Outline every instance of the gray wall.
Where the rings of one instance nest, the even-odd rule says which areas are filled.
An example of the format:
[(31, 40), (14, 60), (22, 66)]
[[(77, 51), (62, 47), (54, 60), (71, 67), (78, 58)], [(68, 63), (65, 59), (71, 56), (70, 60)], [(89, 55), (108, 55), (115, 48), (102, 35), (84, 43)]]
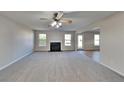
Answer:
[(86, 50), (99, 50), (101, 48), (98, 46), (94, 46), (94, 34), (101, 34), (97, 31), (87, 31), (82, 33), (83, 37), (83, 49)]
[[(61, 42), (61, 50), (64, 50), (62, 51), (67, 50), (75, 50), (75, 31), (34, 31), (35, 35), (35, 40), (34, 44), (35, 42), (34, 51), (49, 51), (50, 49), (50, 42)], [(39, 47), (38, 44), (38, 34), (41, 33), (45, 33), (47, 36), (47, 44), (48, 45), (44, 46)], [(72, 41), (71, 46), (65, 46), (64, 43), (64, 35), (67, 34), (68, 34), (68, 33), (72, 35), (72, 39), (71, 37)]]
[(17, 23), (16, 23), (13, 21), (5, 17), (1, 16), (0, 17), (0, 69), (5, 66), (17, 60), (18, 59), (19, 59), (25, 55), (26, 55), (32, 52), (33, 46), (33, 31)]
[(95, 27), (99, 27), (100, 29), (100, 44), (101, 64), (102, 64), (111, 69), (124, 76), (124, 41), (123, 43), (124, 37), (124, 12), (119, 12), (115, 14), (108, 17), (104, 19), (94, 23), (86, 27), (85, 30), (90, 30), (94, 28)]
[(115, 15), (114, 15), (102, 22), (101, 27), (102, 32), (101, 33), (101, 58), (102, 64), (106, 65), (107, 66), (116, 71), (124, 76), (124, 12), (120, 12), (122, 13), (119, 13)]

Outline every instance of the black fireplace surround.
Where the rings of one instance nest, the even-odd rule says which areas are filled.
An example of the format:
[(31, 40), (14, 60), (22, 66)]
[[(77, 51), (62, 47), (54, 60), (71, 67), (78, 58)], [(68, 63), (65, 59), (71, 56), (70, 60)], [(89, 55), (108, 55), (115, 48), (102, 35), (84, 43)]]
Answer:
[(50, 45), (50, 51), (52, 52), (56, 52), (61, 51), (61, 43), (59, 42), (51, 42)]

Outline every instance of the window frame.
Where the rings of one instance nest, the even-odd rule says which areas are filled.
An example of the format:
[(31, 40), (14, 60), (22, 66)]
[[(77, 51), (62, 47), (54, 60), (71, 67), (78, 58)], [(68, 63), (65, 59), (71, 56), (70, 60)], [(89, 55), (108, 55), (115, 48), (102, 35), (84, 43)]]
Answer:
[[(72, 35), (70, 34), (65, 34), (64, 37), (64, 45), (67, 46), (71, 46), (72, 42), (71, 39), (72, 41)], [(67, 35), (70, 35), (70, 38), (67, 39)], [(67, 42), (68, 42), (68, 43), (67, 44)]]
[[(94, 46), (100, 46), (100, 34), (94, 34)], [(98, 38), (95, 37), (98, 36)]]
[[(38, 36), (38, 46), (41, 47), (46, 46), (47, 36), (45, 33), (39, 33)], [(45, 39), (41, 38), (40, 40), (40, 35), (45, 35)], [(43, 40), (45, 40), (45, 44), (42, 44), (39, 42)]]

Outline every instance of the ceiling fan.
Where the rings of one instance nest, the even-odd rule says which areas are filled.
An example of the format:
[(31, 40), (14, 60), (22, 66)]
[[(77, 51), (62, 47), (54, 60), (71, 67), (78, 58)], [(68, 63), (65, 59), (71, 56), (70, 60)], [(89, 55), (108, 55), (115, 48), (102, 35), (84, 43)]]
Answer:
[(58, 11), (60, 12), (55, 12), (54, 11), (53, 16), (51, 19), (47, 18), (40, 18), (40, 20), (51, 20), (52, 19), (52, 23), (49, 24), (48, 27), (53, 27), (57, 28), (62, 27), (63, 24), (71, 24), (72, 22), (72, 20), (63, 18), (64, 14), (64, 12), (62, 11)]

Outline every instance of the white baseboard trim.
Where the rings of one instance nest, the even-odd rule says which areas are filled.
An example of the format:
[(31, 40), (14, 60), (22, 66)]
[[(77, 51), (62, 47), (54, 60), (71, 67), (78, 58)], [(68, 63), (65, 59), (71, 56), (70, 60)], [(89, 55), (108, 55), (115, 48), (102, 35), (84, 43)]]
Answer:
[(33, 51), (32, 51), (28, 53), (23, 56), (20, 57), (16, 59), (8, 64), (7, 64), (0, 68), (0, 70), (3, 70), (4, 69), (17, 62), (23, 58), (33, 53)]
[(123, 76), (124, 78), (124, 74), (114, 69), (109, 66), (102, 63), (99, 63), (102, 65), (108, 68), (121, 76)]

